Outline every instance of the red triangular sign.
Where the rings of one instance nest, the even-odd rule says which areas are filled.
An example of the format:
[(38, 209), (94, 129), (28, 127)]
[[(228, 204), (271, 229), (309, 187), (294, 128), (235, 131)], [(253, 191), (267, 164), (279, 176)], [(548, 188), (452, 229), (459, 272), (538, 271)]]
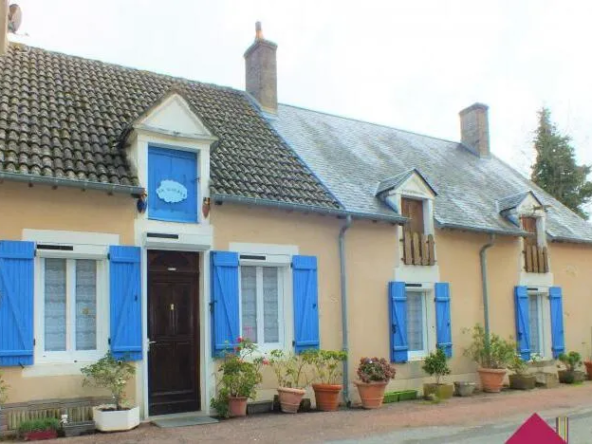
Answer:
[(519, 427), (517, 431), (506, 441), (506, 444), (530, 444), (534, 443), (541, 444), (566, 444), (566, 441), (561, 438), (539, 415), (535, 413)]

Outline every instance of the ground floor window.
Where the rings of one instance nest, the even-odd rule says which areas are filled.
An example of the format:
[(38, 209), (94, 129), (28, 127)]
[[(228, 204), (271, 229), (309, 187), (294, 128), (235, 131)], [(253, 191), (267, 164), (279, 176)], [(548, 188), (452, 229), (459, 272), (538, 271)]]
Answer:
[(240, 291), (241, 327), (242, 335), (262, 347), (269, 348), (278, 348), (283, 341), (283, 332), (281, 319), (283, 319), (283, 286), (281, 268), (269, 266), (240, 266)]
[(409, 359), (422, 357), (428, 354), (428, 325), (427, 300), (427, 295), (425, 291), (410, 291), (408, 288), (407, 293), (407, 335)]
[(545, 356), (545, 339), (543, 305), (543, 294), (537, 293), (529, 293), (529, 322), (530, 344), (530, 348), (531, 354), (536, 354), (540, 356)]
[(40, 311), (37, 318), (36, 340), (44, 358), (51, 360), (75, 360), (91, 352), (98, 352), (98, 340), (97, 336), (99, 315), (98, 291), (99, 275), (99, 266), (97, 260), (81, 259), (45, 258), (41, 260), (40, 282), (39, 289), (41, 293), (36, 309)]

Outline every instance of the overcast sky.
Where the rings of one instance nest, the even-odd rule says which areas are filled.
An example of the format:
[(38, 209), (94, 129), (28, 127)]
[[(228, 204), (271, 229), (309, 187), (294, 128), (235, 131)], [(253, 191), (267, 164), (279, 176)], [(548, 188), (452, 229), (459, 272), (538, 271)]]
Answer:
[(548, 106), (559, 129), (572, 136), (579, 162), (592, 163), (592, 66), (589, 46), (592, 41), (592, 1), (513, 0), (509, 1), (451, 0), (328, 1), (324, 0), (13, 0), (23, 8), (23, 22), (19, 32), (28, 34), (24, 41), (34, 46), (241, 89), (245, 88), (243, 52), (254, 41), (254, 21), (262, 20), (264, 36), (278, 44), (278, 85), (280, 102), (379, 123), (453, 140), (459, 140), (458, 111), (477, 101), (490, 105), (490, 129), (493, 152), (528, 174), (533, 159), (532, 142), (538, 108)]

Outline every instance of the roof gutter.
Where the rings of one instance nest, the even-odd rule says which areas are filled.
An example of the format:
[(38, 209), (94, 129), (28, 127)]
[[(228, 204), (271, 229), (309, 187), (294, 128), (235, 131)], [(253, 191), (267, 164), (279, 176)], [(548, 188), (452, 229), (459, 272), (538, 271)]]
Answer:
[(566, 237), (557, 237), (549, 235), (551, 242), (558, 243), (566, 243), (587, 244), (592, 244), (592, 240), (581, 239)]
[(350, 217), (358, 219), (364, 219), (388, 222), (403, 225), (407, 223), (407, 218), (395, 215), (381, 215), (350, 211), (341, 209), (320, 207), (304, 204), (300, 204), (263, 199), (222, 194), (213, 193), (211, 198), (214, 202), (220, 203), (224, 202), (249, 205), (252, 205), (291, 211), (297, 211), (342, 217)]
[(514, 230), (490, 229), (451, 223), (443, 223), (436, 221), (438, 229), (449, 229), (467, 231), (478, 233), (492, 234), (505, 236), (528, 237), (532, 236), (532, 234), (528, 232), (521, 230)]
[(84, 190), (95, 190), (108, 192), (110, 194), (116, 193), (121, 194), (140, 195), (145, 192), (144, 187), (114, 184), (110, 184), (98, 182), (77, 180), (62, 178), (40, 176), (29, 174), (9, 172), (0, 172), (0, 181), (4, 180), (20, 182), (24, 182), (33, 185), (33, 184), (48, 185), (56, 187), (65, 187), (76, 188)]

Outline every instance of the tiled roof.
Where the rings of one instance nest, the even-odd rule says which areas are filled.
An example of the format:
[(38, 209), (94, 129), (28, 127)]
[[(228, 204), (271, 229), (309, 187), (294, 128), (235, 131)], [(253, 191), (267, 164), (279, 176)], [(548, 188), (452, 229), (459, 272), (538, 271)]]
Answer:
[(497, 200), (531, 191), (544, 205), (548, 205), (546, 229), (549, 235), (557, 240), (592, 242), (592, 226), (497, 157), (479, 158), (459, 143), (435, 138), (388, 127), (280, 104), (278, 115), (272, 122), (278, 131), (348, 210), (380, 215), (394, 213), (376, 196), (377, 182), (408, 173), (410, 168), (416, 168), (438, 192), (435, 202), (435, 218), (438, 226), (519, 235), (522, 231), (500, 214)]
[(527, 191), (502, 198), (498, 200), (498, 206), (500, 213), (506, 211), (511, 210), (519, 206), (529, 194), (532, 194), (537, 201), (538, 199), (535, 194), (530, 191)]
[(11, 45), (8, 54), (0, 58), (0, 173), (19, 174), (31, 177), (52, 178), (82, 183), (86, 182), (129, 186), (140, 185), (130, 166), (121, 138), (128, 126), (159, 99), (171, 90), (180, 91), (219, 140), (211, 155), (211, 190), (213, 194), (234, 196), (333, 209), (340, 207), (335, 199), (277, 134), (244, 92), (231, 89), (143, 71), (24, 46)]

